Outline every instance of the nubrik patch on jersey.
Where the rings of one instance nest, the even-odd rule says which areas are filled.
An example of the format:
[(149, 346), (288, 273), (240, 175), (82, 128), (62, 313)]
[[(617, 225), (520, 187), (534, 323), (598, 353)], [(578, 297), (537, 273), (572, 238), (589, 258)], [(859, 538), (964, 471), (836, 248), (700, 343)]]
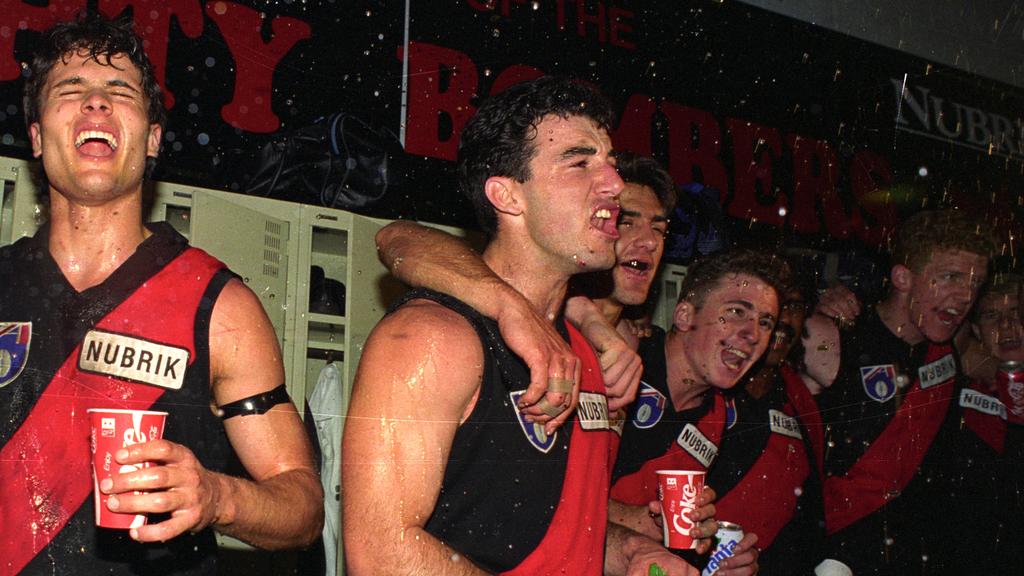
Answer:
[(965, 387), (960, 393), (959, 402), (960, 407), (977, 411), (989, 415), (998, 417), (1004, 420), (1008, 419), (1006, 407), (999, 399)]
[(956, 364), (952, 354), (946, 354), (946, 355), (934, 361), (924, 365), (918, 369), (918, 373), (921, 389), (925, 389), (935, 385), (940, 384), (953, 378), (956, 372)]
[(147, 384), (174, 390), (180, 389), (183, 384), (190, 354), (187, 349), (126, 335), (96, 330), (91, 330), (86, 335), (82, 344), (78, 360), (78, 366), (82, 371), (111, 376), (129, 381)]
[(772, 432), (777, 433), (798, 439), (802, 438), (799, 424), (796, 418), (790, 416), (779, 410), (773, 409), (769, 409), (769, 413), (770, 425)]
[(599, 430), (610, 430), (611, 428), (606, 397), (602, 394), (587, 392), (581, 392), (579, 396), (579, 402), (577, 410), (577, 416), (580, 422), (581, 428), (588, 431)]
[(688, 453), (707, 468), (711, 465), (717, 455), (718, 449), (716, 445), (708, 438), (693, 424), (689, 423), (684, 428), (675, 441)]

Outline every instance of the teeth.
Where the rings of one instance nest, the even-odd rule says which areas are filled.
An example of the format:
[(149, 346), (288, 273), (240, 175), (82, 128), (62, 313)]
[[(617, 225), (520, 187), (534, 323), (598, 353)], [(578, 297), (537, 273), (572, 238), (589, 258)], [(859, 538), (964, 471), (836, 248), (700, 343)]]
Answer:
[(117, 150), (118, 144), (116, 139), (112, 134), (105, 132), (92, 130), (81, 132), (76, 139), (75, 146), (77, 148), (83, 145), (87, 140), (96, 140), (96, 139), (105, 141), (113, 150)]
[(623, 262), (623, 266), (635, 269), (642, 272), (647, 271), (650, 267), (648, 263), (644, 262), (635, 259)]
[(733, 348), (726, 348), (725, 351), (741, 359), (737, 361), (732, 361), (727, 359), (723, 359), (723, 363), (733, 369), (738, 369), (741, 365), (743, 360), (749, 359), (749, 354), (741, 350)]
[(612, 214), (610, 210), (605, 208), (606, 209), (600, 209), (595, 212), (595, 217), (599, 218), (606, 219), (610, 218)]
[(944, 310), (946, 311), (945, 312), (952, 315), (957, 315), (957, 317), (960, 313), (958, 309), (952, 308), (948, 308)]

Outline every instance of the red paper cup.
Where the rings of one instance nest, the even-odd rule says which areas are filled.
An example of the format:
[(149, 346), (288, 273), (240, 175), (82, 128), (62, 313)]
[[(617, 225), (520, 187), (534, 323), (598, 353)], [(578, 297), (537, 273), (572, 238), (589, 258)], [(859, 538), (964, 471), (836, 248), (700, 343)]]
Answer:
[(705, 471), (681, 470), (658, 470), (658, 494), (662, 509), (662, 516), (664, 547), (676, 549), (696, 549), (696, 541), (691, 534), (697, 524), (685, 515), (696, 507), (697, 500), (704, 487)]
[(114, 455), (121, 448), (148, 441), (162, 438), (167, 412), (114, 409), (89, 409), (91, 428), (91, 447), (93, 467), (95, 514), (96, 525), (101, 527), (125, 529), (141, 527), (147, 523), (147, 516), (143, 514), (127, 514), (110, 511), (107, 506), (108, 495), (101, 493), (98, 485), (103, 479), (112, 477), (114, 473), (126, 473), (149, 467), (148, 463), (137, 465), (120, 465), (115, 462)]

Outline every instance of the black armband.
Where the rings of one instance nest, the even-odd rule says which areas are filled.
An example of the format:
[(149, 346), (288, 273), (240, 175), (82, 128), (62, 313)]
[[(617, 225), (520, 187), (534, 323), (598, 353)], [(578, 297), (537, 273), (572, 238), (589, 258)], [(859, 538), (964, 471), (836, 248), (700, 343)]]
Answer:
[(221, 406), (217, 412), (218, 416), (225, 420), (237, 416), (259, 415), (267, 412), (275, 405), (291, 402), (284, 383), (269, 391), (238, 400)]

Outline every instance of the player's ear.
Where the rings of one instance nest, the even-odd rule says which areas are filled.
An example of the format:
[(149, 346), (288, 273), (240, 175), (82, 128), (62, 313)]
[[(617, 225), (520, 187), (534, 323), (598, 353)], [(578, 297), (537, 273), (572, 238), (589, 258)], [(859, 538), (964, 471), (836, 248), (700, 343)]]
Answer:
[(30, 124), (29, 131), (32, 150), (32, 154), (34, 158), (39, 158), (42, 153), (42, 149), (40, 127), (38, 122)]
[(485, 193), (488, 199), (498, 212), (511, 215), (518, 215), (522, 213), (522, 209), (518, 197), (518, 188), (517, 184), (513, 179), (505, 177), (493, 176), (488, 178), (484, 185)]
[(898, 264), (893, 266), (890, 272), (890, 279), (894, 288), (902, 292), (908, 292), (912, 287), (914, 276), (914, 274), (908, 267)]
[(677, 331), (683, 332), (688, 331), (693, 328), (693, 321), (696, 310), (695, 306), (690, 302), (686, 300), (680, 300), (675, 307), (673, 314), (673, 328)]
[(162, 130), (159, 124), (151, 124), (149, 130), (147, 141), (147, 156), (155, 158), (158, 156), (162, 134)]

